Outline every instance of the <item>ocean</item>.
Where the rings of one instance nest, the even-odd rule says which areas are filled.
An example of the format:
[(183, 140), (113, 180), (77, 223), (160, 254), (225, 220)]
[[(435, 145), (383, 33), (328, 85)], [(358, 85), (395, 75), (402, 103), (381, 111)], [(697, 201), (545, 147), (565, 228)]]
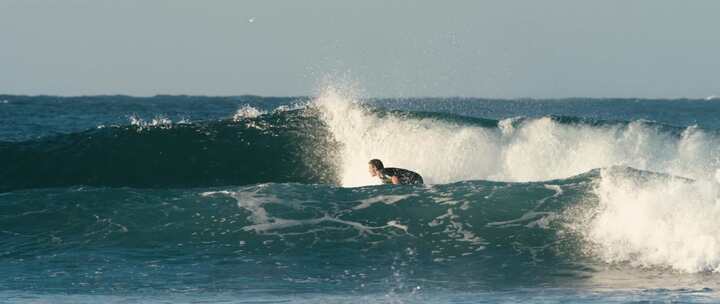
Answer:
[[(70, 97), (0, 95), (0, 303), (585, 303), (720, 302), (720, 99), (619, 99), (597, 98), (538, 99), (427, 98), (361, 98), (341, 89), (326, 88), (313, 97), (95, 96)], [(384, 186), (368, 174), (367, 162), (378, 157), (389, 167), (407, 168), (423, 175), (425, 186)]]

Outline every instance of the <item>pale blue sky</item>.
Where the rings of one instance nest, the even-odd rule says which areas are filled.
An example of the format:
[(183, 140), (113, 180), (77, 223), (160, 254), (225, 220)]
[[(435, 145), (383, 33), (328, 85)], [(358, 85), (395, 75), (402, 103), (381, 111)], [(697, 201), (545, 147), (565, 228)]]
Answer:
[(367, 97), (456, 96), (495, 97), (702, 97), (720, 94), (720, 1), (663, 1), (659, 0), (545, 1), (293, 1), (71, 0), (0, 0), (0, 93), (77, 95), (88, 94), (121, 94), (138, 95), (175, 94), (224, 95), (313, 95), (322, 79), (330, 75), (342, 74), (358, 83)]

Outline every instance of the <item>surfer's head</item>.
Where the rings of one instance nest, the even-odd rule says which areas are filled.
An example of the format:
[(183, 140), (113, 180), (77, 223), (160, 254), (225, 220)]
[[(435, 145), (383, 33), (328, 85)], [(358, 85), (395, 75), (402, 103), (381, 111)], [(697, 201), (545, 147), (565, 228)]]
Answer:
[(373, 159), (369, 161), (369, 171), (372, 177), (373, 176), (374, 177), (379, 175), (379, 171), (385, 168), (384, 167), (383, 162), (378, 159)]

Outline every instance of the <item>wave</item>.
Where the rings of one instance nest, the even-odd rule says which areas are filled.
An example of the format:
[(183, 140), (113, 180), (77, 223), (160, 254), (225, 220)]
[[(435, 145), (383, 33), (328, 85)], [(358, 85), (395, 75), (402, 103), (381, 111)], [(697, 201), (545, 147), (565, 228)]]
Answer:
[(695, 127), (679, 128), (647, 121), (617, 122), (568, 117), (510, 118), (494, 122), (482, 121), (475, 123), (458, 119), (446, 119), (447, 115), (439, 116), (418, 116), (387, 113), (380, 114), (364, 105), (355, 98), (336, 90), (328, 89), (316, 99), (315, 104), (320, 110), (322, 118), (333, 137), (340, 145), (338, 156), (339, 178), (343, 186), (360, 186), (375, 183), (366, 172), (366, 164), (369, 159), (380, 158), (389, 166), (407, 167), (419, 171), (429, 183), (446, 183), (464, 180), (533, 181), (563, 178), (579, 174), (597, 168), (616, 166), (625, 166), (693, 178), (711, 179), (720, 165), (720, 152), (716, 148), (720, 142), (716, 133)]
[(693, 126), (681, 128), (641, 120), (628, 122), (595, 120), (587, 118), (550, 116), (535, 118), (520, 117), (497, 120), (467, 117), (443, 113), (394, 111), (377, 108), (337, 90), (327, 89), (306, 106), (265, 111), (248, 106), (241, 107), (230, 120), (173, 123), (161, 117), (149, 122), (136, 119), (128, 126), (114, 126), (20, 142), (0, 142), (0, 191), (27, 188), (63, 187), (73, 185), (146, 187), (201, 187), (227, 185), (246, 185), (271, 182), (325, 183), (350, 187), (372, 185), (378, 182), (367, 174), (367, 160), (380, 157), (388, 166), (405, 167), (421, 173), (427, 183), (438, 184), (469, 180), (486, 180), (519, 182), (561, 179), (602, 167), (623, 166), (711, 181), (720, 165), (720, 136), (715, 132)]
[(328, 185), (312, 185), (293, 183), (275, 183), (225, 188), (179, 189), (89, 188), (83, 187), (23, 190), (4, 193), (0, 198), (3, 213), (0, 223), (6, 238), (3, 244), (16, 249), (4, 251), (5, 256), (18, 257), (59, 252), (74, 248), (130, 248), (151, 250), (162, 256), (181, 256), (213, 253), (218, 258), (238, 255), (265, 256), (281, 253), (287, 256), (318, 255), (328, 254), (335, 256), (347, 254), (349, 258), (363, 259), (368, 256), (391, 255), (412, 248), (424, 259), (439, 262), (483, 256), (501, 258), (503, 253), (517, 250), (526, 251), (520, 259), (534, 260), (540, 252), (529, 252), (553, 242), (557, 238), (552, 229), (559, 228), (553, 221), (565, 207), (586, 192), (596, 171), (575, 178), (547, 183), (520, 184), (482, 181), (476, 181), (421, 187), (377, 187), (345, 188)]
[[(311, 287), (344, 286), (349, 290), (393, 285), (446, 287), (533, 286), (583, 284), (627, 288), (628, 281), (645, 288), (649, 277), (669, 280), (685, 279), (706, 287), (707, 273), (720, 273), (720, 176), (717, 132), (693, 126), (675, 127), (650, 121), (613, 121), (564, 116), (522, 117), (494, 120), (442, 113), (386, 110), (330, 88), (305, 106), (273, 110), (242, 106), (226, 121), (173, 122), (162, 117), (147, 121), (135, 118), (128, 126), (112, 126), (20, 142), (0, 142), (0, 259), (10, 275), (1, 283), (13, 290), (32, 285), (81, 292), (87, 282), (100, 291), (135, 290), (157, 286), (196, 287), (218, 290), (262, 288), (267, 280)], [(428, 186), (375, 186), (365, 167), (370, 158), (380, 158), (389, 166), (405, 167), (422, 173)]]
[(511, 277), (527, 271), (555, 274), (592, 269), (601, 262), (653, 269), (667, 269), (691, 273), (720, 271), (720, 212), (717, 206), (720, 188), (717, 183), (698, 181), (623, 167), (593, 170), (567, 179), (526, 183), (470, 181), (428, 186), (342, 188), (337, 186), (288, 183), (205, 189), (176, 189), (86, 188), (40, 189), (10, 192), (0, 195), (3, 258), (12, 260), (35, 256), (50, 256), (70, 250), (97, 250), (110, 248), (124, 259), (138, 258), (134, 252), (142, 252), (140, 259), (190, 257), (190, 262), (209, 258), (214, 262), (230, 259), (261, 259), (278, 255), (291, 260), (300, 259), (308, 265), (323, 265), (323, 261), (340, 259), (351, 265), (363, 265), (368, 258), (376, 265), (390, 263), (399, 256), (423, 265), (461, 265), (485, 276)]
[(264, 114), (252, 112), (248, 115), (241, 108), (232, 120), (173, 123), (167, 119), (159, 118), (147, 122), (135, 118), (129, 126), (105, 126), (82, 132), (55, 136), (22, 142), (0, 142), (0, 191), (28, 188), (60, 187), (76, 185), (127, 187), (194, 187), (220, 185), (237, 185), (275, 182), (335, 183), (333, 162), (326, 159), (334, 145), (311, 109), (303, 110), (277, 111)]

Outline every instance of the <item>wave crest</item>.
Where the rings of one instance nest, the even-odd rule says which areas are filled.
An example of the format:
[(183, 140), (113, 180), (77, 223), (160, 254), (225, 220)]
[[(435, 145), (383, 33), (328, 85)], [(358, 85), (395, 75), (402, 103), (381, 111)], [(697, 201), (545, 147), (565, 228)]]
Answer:
[(551, 117), (506, 119), (491, 125), (450, 120), (440, 115), (420, 117), (391, 112), (380, 112), (337, 90), (328, 89), (314, 101), (333, 138), (340, 143), (338, 173), (342, 186), (360, 186), (377, 183), (366, 172), (367, 161), (374, 158), (382, 159), (387, 166), (405, 167), (421, 173), (429, 183), (446, 183), (465, 180), (537, 181), (570, 177), (597, 168), (616, 166), (623, 166), (696, 178), (710, 178), (718, 167), (720, 152), (716, 148), (720, 142), (717, 135), (692, 126), (683, 130), (644, 121), (609, 123), (585, 122), (581, 120)]

